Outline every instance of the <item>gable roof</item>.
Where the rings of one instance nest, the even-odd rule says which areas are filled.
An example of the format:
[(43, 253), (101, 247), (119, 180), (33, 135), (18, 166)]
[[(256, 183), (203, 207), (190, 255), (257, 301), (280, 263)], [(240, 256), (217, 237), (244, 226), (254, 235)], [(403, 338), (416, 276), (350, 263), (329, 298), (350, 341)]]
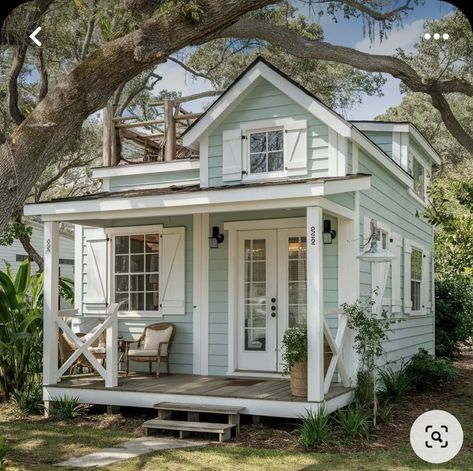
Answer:
[(374, 144), (377, 153), (382, 153), (401, 170), (408, 174), (395, 162), (376, 144), (363, 133), (362, 124), (377, 123), (401, 127), (407, 127), (407, 132), (411, 133), (436, 163), (440, 164), (441, 160), (437, 152), (417, 128), (411, 122), (391, 122), (360, 120), (348, 121), (335, 111), (326, 105), (318, 98), (300, 84), (265, 59), (259, 55), (250, 65), (246, 67), (225, 91), (182, 135), (183, 145), (187, 147), (196, 147), (197, 142), (202, 135), (210, 132), (217, 127), (219, 122), (235, 108), (246, 94), (248, 94), (257, 79), (261, 77), (279, 89), (308, 111), (315, 115), (344, 137), (350, 137), (365, 147), (368, 139), (370, 148)]

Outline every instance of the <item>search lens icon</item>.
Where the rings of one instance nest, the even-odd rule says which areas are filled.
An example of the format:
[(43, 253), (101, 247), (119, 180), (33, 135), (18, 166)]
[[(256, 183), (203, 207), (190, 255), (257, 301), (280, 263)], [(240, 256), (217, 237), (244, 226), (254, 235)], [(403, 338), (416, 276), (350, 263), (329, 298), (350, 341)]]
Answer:
[(438, 442), (443, 443), (440, 432), (436, 431), (433, 431), (431, 435), (431, 439), (434, 441), (440, 441)]

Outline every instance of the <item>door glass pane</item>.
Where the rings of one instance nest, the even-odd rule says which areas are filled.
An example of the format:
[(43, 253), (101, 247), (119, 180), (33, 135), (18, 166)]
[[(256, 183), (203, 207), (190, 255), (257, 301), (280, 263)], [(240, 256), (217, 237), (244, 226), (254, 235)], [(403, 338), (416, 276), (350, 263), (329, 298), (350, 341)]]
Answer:
[(306, 237), (290, 237), (288, 240), (288, 319), (289, 328), (306, 325), (307, 295), (306, 272)]
[(117, 236), (115, 239), (115, 253), (118, 254), (128, 254), (129, 250), (129, 236)]
[(130, 238), (130, 253), (144, 253), (144, 235), (131, 235)]
[(254, 240), (246, 240), (244, 245), (245, 253), (244, 288), (244, 299), (245, 313), (244, 320), (245, 342), (245, 350), (252, 351), (266, 351), (266, 315), (267, 311), (266, 302), (267, 289), (266, 282), (266, 239), (256, 239)]
[(143, 273), (144, 271), (144, 255), (131, 255), (130, 258), (130, 272), (133, 273)]

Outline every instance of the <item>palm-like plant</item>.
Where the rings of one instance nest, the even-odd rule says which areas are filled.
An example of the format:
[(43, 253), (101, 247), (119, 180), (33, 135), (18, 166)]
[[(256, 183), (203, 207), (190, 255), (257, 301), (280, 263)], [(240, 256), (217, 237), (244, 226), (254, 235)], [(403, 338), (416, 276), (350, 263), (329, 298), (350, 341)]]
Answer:
[(29, 375), (41, 372), (42, 334), (42, 296), (43, 274), (31, 274), (31, 264), (29, 260), (24, 260), (14, 276), (12, 268), (8, 264), (5, 271), (0, 271), (0, 391), (8, 398), (14, 391), (22, 388)]

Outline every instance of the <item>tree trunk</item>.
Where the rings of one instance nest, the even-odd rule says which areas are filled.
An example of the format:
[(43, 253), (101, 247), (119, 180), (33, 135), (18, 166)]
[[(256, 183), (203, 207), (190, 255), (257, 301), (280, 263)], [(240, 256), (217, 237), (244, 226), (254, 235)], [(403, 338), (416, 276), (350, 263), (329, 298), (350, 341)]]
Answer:
[(141, 72), (164, 61), (171, 54), (191, 44), (195, 45), (212, 38), (218, 30), (229, 26), (245, 13), (275, 2), (270, 0), (227, 0), (223, 9), (220, 0), (202, 0), (198, 3), (202, 11), (201, 20), (196, 22), (188, 18), (177, 8), (167, 15), (162, 14), (144, 22), (140, 28), (130, 34), (107, 43), (104, 47), (91, 54), (54, 88), (46, 96), (0, 148), (0, 231), (7, 224), (14, 212), (21, 208), (31, 189), (54, 156), (70, 139), (88, 116), (103, 107), (120, 84), (131, 79)]

